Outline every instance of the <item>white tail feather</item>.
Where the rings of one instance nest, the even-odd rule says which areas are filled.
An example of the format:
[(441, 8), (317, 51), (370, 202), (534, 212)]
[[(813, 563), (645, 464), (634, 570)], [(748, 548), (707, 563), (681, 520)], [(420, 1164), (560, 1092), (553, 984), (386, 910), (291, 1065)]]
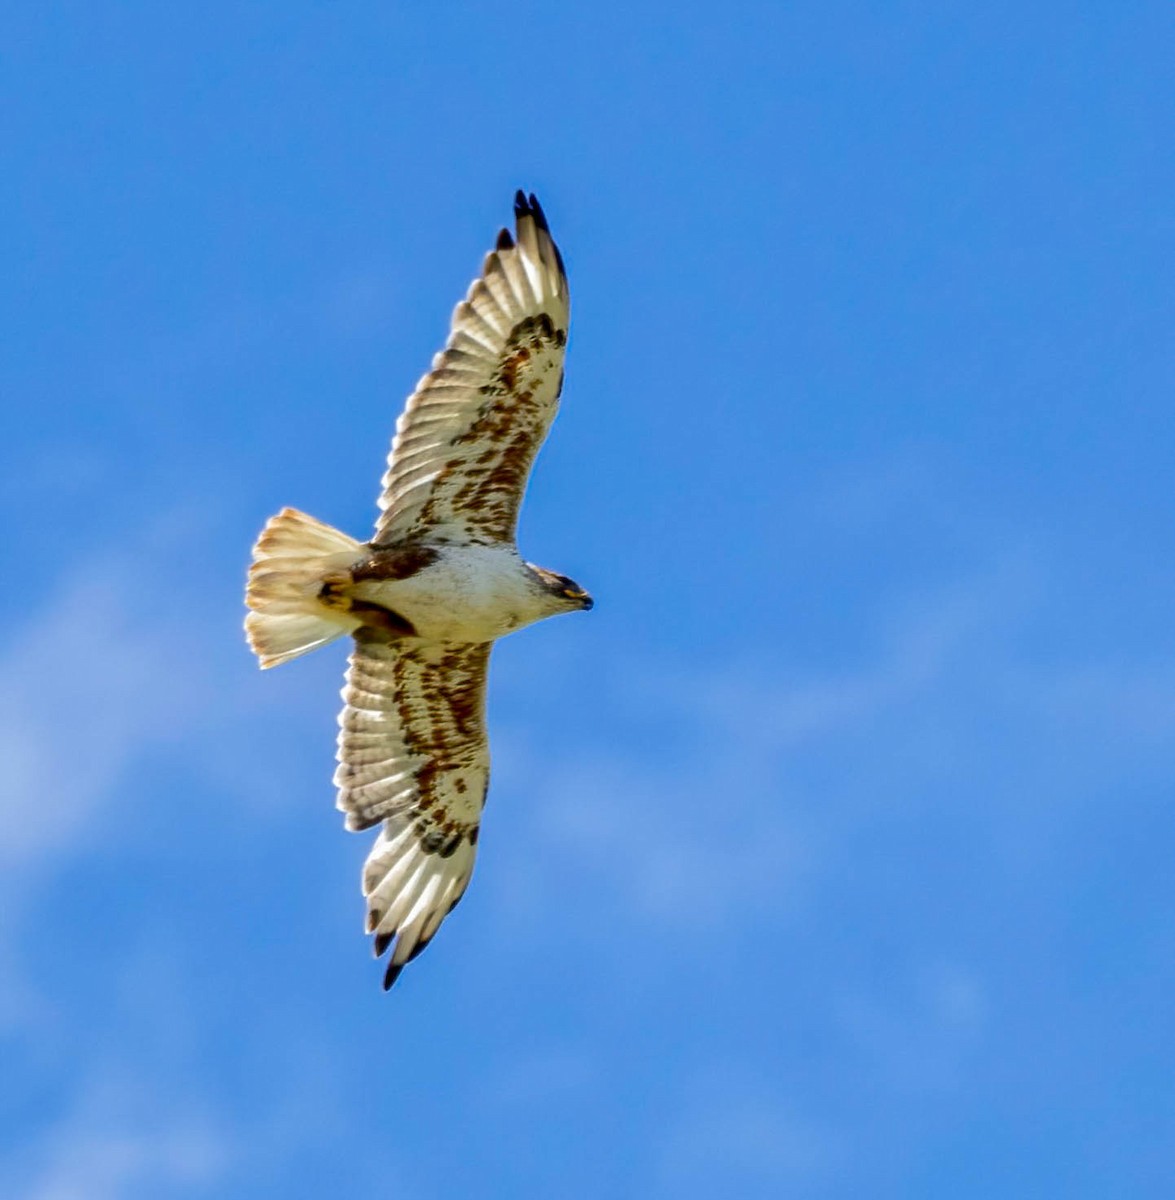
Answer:
[(353, 631), (361, 623), (346, 613), (327, 608), (319, 598), (325, 576), (348, 569), (360, 555), (360, 543), (337, 530), (297, 510), (286, 508), (269, 520), (255, 546), (246, 589), (247, 614), (245, 627), (248, 640), (263, 669), (276, 666)]

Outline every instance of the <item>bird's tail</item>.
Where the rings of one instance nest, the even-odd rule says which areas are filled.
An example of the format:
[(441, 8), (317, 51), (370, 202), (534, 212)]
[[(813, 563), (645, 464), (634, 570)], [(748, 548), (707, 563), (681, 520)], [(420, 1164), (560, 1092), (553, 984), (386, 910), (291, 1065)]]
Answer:
[(355, 618), (322, 602), (323, 586), (330, 575), (347, 571), (360, 555), (360, 542), (293, 508), (286, 508), (268, 521), (255, 545), (246, 588), (247, 617), (244, 624), (248, 640), (263, 669), (275, 666), (353, 631), (360, 623)]

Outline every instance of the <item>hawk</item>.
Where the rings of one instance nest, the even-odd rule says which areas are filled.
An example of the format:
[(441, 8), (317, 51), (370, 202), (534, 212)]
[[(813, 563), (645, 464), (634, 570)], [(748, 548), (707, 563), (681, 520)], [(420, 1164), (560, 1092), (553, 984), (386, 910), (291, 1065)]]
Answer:
[(519, 191), (514, 202), (515, 235), (503, 229), (466, 296), (454, 309), (449, 336), (399, 416), (382, 484), (375, 537), (363, 543), (294, 509), (285, 508), (267, 523), (253, 549), (246, 590), (248, 642), (264, 668), (276, 666), (347, 634), (354, 640), (344, 688), (334, 783), (348, 830), (380, 829), (363, 870), (362, 885), (376, 957), (391, 949), (383, 982), (390, 989), (405, 965), (424, 949), (467, 889), (473, 868), (489, 774), (485, 710), (487, 670), (494, 640), (548, 616), (592, 608), (592, 597), (572, 579), (522, 560), (516, 545), (517, 516), (531, 467), (558, 407), (569, 318), (569, 291), (563, 263), (538, 200)]

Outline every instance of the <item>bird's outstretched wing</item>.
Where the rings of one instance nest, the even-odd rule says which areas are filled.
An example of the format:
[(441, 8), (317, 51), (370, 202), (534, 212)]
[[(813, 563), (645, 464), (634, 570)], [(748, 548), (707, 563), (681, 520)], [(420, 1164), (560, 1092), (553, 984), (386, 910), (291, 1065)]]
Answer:
[(339, 789), (337, 806), (347, 814), (347, 827), (358, 831), (382, 823), (382, 828), (363, 869), (363, 890), (368, 903), (367, 932), (374, 934), (377, 957), (394, 942), (383, 985), (389, 989), (406, 963), (422, 951), (466, 889), (472, 872), (490, 766), (483, 711), (490, 644), (434, 644), (415, 639), (387, 640), (365, 630), (358, 632), (344, 687), (335, 782)]
[(382, 486), (375, 544), (422, 538), (490, 543), (513, 540), (520, 504), (532, 463), (554, 417), (562, 384), (562, 367), (569, 320), (569, 291), (563, 265), (538, 201), (519, 192), (515, 200), (516, 235), (503, 230), (482, 271), (454, 311), (448, 341), (416, 388), (399, 420)]

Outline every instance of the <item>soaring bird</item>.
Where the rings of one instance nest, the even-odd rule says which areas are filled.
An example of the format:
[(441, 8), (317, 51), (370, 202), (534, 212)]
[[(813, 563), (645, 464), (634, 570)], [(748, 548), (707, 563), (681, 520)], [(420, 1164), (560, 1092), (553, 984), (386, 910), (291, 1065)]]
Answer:
[(569, 291), (563, 263), (538, 200), (519, 191), (514, 202), (515, 234), (503, 229), (466, 296), (454, 309), (449, 336), (399, 415), (383, 481), (375, 537), (363, 543), (297, 510), (285, 508), (267, 523), (253, 549), (246, 590), (246, 634), (262, 668), (276, 666), (346, 634), (354, 640), (344, 688), (334, 783), (348, 830), (381, 827), (362, 872), (367, 925), (378, 958), (391, 948), (383, 984), (386, 990), (425, 947), (466, 890), (473, 868), (489, 774), (485, 710), (487, 667), (495, 639), (549, 616), (592, 608), (592, 597), (571, 578), (522, 560), (516, 545), (517, 517), (531, 467), (559, 405), (569, 318)]

